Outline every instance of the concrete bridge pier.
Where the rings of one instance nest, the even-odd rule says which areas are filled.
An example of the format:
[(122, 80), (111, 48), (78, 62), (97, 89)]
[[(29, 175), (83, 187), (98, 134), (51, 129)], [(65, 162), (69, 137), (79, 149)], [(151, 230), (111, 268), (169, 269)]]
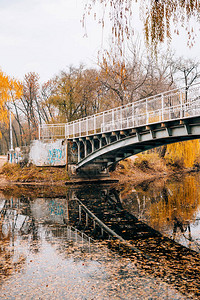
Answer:
[(102, 147), (103, 143), (102, 142), (102, 138), (98, 138), (97, 136), (93, 138), (89, 137), (80, 138), (67, 141), (67, 166), (68, 172), (70, 177), (79, 178), (86, 178), (90, 179), (97, 178), (109, 177), (109, 173), (106, 168), (107, 165), (100, 163), (97, 162), (88, 164), (87, 165), (82, 167), (81, 169), (77, 170), (77, 165), (81, 160), (82, 159), (88, 155), (101, 147)]
[(90, 178), (108, 177), (109, 175), (108, 169), (112, 166), (115, 166), (117, 162), (133, 154), (133, 152), (127, 153), (123, 150), (119, 150), (115, 156), (111, 154), (105, 157), (101, 157), (101, 156), (80, 168), (77, 168), (77, 165), (83, 160), (94, 153), (110, 145), (115, 142), (117, 142), (124, 138), (128, 137), (131, 131), (120, 130), (104, 133), (100, 133), (95, 135), (80, 137), (75, 138), (67, 140), (67, 161), (69, 176), (73, 177)]

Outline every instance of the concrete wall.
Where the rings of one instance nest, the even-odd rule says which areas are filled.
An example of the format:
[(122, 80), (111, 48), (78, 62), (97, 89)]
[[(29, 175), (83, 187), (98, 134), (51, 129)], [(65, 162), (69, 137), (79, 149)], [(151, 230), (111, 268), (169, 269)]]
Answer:
[(31, 202), (31, 211), (32, 215), (37, 222), (43, 223), (47, 222), (48, 223), (54, 223), (65, 225), (64, 220), (67, 220), (67, 200), (65, 199), (51, 199), (39, 198)]
[(70, 141), (69, 140), (67, 144), (67, 148), (68, 154), (67, 152), (68, 160), (68, 164), (76, 164), (78, 161), (78, 151), (77, 144), (74, 142)]
[(66, 142), (63, 140), (59, 139), (59, 140), (45, 142), (41, 140), (33, 140), (30, 146), (29, 161), (37, 166), (65, 166), (66, 164)]

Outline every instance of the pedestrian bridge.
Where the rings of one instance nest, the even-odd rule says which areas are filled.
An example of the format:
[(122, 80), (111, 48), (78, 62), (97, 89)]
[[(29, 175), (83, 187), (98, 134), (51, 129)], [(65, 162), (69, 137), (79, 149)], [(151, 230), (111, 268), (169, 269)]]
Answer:
[(74, 164), (76, 170), (94, 169), (98, 172), (109, 167), (119, 161), (140, 152), (160, 146), (177, 142), (200, 138), (200, 82), (188, 88), (183, 88), (172, 90), (119, 107), (112, 109), (84, 118), (72, 122), (61, 124), (44, 124), (39, 127), (39, 139), (45, 140), (58, 139), (67, 139), (68, 152), (72, 153), (73, 159), (68, 158), (68, 164)]

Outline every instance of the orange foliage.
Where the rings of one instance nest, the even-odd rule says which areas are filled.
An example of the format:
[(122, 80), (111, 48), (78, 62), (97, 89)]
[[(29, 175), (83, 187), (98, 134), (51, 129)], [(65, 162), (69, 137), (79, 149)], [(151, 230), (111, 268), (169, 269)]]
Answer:
[(198, 182), (194, 177), (190, 176), (185, 178), (181, 183), (180, 181), (177, 189), (177, 182), (172, 183), (167, 186), (167, 190), (171, 192), (168, 195), (166, 202), (163, 198), (161, 201), (151, 204), (150, 212), (151, 220), (151, 225), (158, 229), (166, 225), (173, 224), (173, 220), (177, 219), (182, 222), (190, 221), (195, 220), (198, 209), (200, 202), (200, 196), (198, 190)]
[(196, 159), (200, 154), (200, 144), (199, 140), (190, 140), (192, 141), (181, 142), (173, 144), (167, 146), (167, 149), (166, 158), (173, 164), (177, 162), (181, 162), (186, 168), (190, 168), (193, 167), (194, 164)]
[(12, 78), (11, 78), (0, 70), (0, 122), (7, 122), (7, 112), (6, 103), (13, 101), (16, 99), (21, 97), (22, 93), (22, 85), (19, 81)]

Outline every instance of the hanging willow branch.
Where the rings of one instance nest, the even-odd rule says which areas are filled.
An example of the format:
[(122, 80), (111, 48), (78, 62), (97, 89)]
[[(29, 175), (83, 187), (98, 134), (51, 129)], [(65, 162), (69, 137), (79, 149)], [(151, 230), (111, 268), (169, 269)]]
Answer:
[[(171, 35), (172, 23), (174, 26), (174, 32), (179, 34), (178, 27), (180, 25), (184, 28), (188, 34), (188, 45), (192, 46), (195, 40), (195, 35), (193, 27), (189, 26), (189, 21), (193, 18), (198, 23), (200, 23), (200, 0), (123, 0), (84, 0), (88, 2), (85, 6), (82, 23), (85, 28), (86, 24), (86, 17), (89, 15), (93, 15), (94, 19), (98, 21), (104, 29), (106, 18), (109, 18), (111, 23), (113, 40), (119, 44), (123, 43), (125, 37), (129, 39), (132, 35), (135, 29), (131, 25), (135, 15), (139, 13), (137, 10), (133, 10), (134, 4), (135, 3), (139, 4), (140, 16), (144, 25), (145, 38), (147, 45), (155, 50), (158, 44), (166, 39), (171, 40)], [(99, 8), (101, 8), (102, 15), (97, 19)]]

